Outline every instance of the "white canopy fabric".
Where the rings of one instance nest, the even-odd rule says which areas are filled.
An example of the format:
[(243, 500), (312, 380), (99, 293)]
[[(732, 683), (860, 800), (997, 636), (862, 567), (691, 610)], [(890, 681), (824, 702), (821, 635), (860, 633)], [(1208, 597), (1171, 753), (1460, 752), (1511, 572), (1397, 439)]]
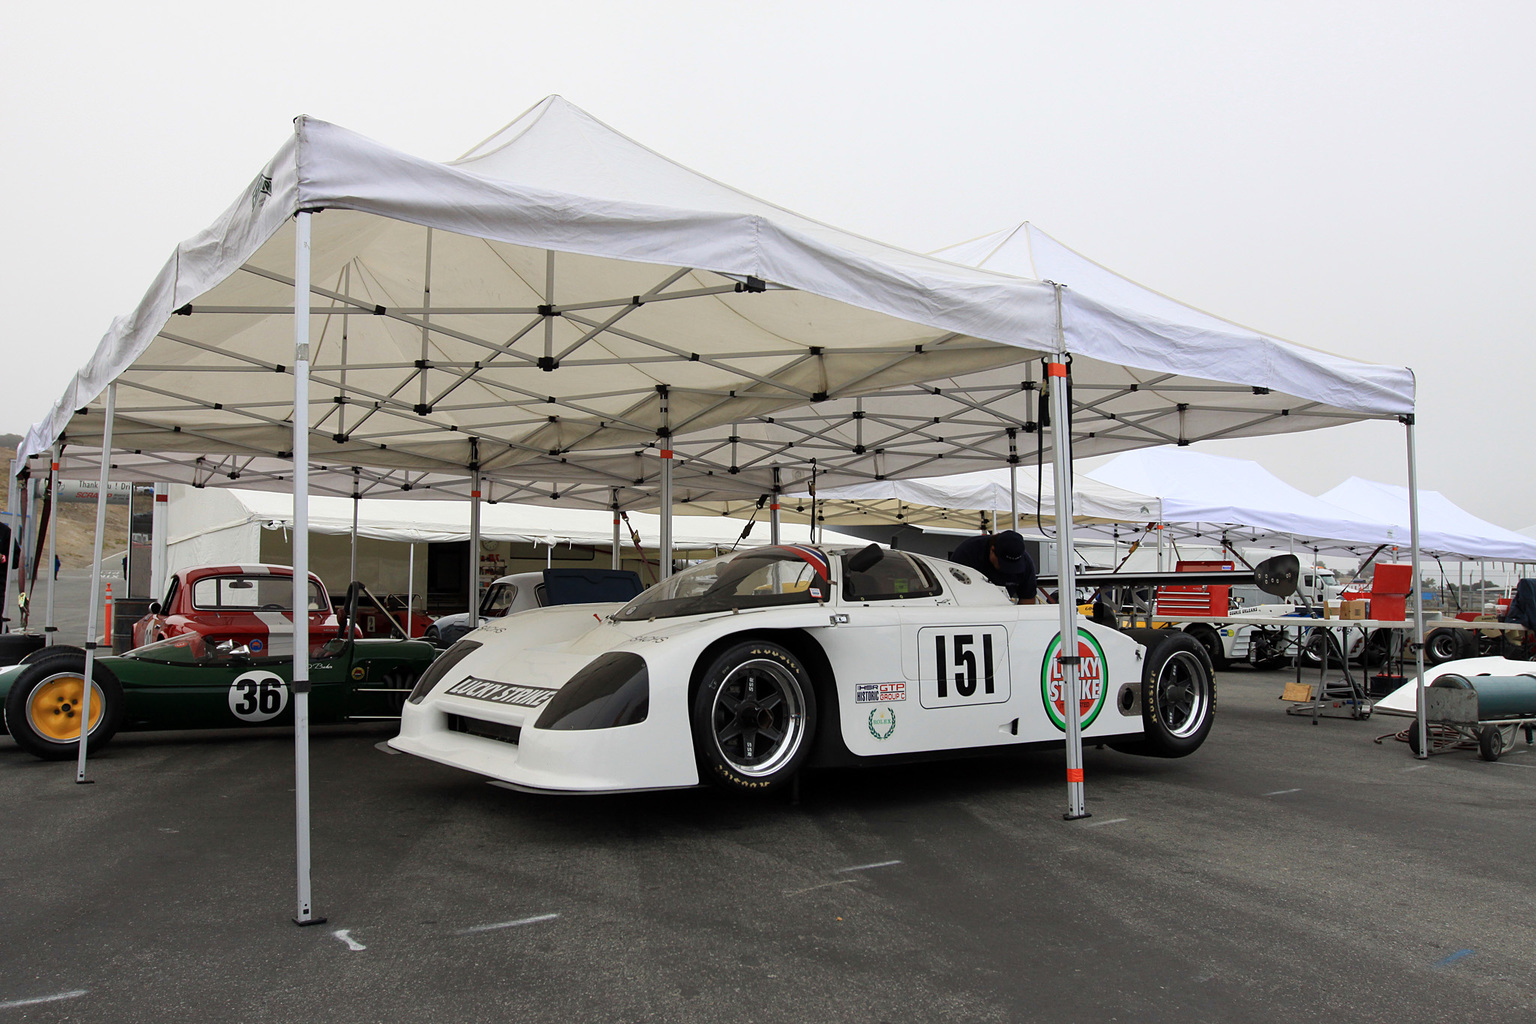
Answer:
[[(890, 480), (817, 489), (815, 497), (818, 520), (828, 524), (868, 525), (902, 523), (910, 525), (969, 525), (979, 517), (956, 515), (963, 511), (995, 513), (985, 518), (999, 529), (1009, 527), (1012, 501), (1009, 470), (997, 470), (913, 480)], [(1075, 521), (1081, 524), (1156, 522), (1161, 517), (1158, 499), (1112, 486), (1083, 475), (1074, 475), (1072, 497)], [(1042, 482), (1034, 468), (1018, 474), (1018, 506), (1021, 523), (1034, 527), (1054, 522), (1054, 483), (1048, 474)], [(787, 495), (785, 519), (809, 517), (811, 495), (807, 492)]]
[[(1418, 493), (1422, 550), (1445, 557), (1536, 563), (1536, 540), (1487, 522), (1465, 511), (1438, 492), (1420, 489)], [(1408, 489), (1404, 487), (1352, 477), (1321, 496), (1330, 504), (1364, 515), (1373, 515), (1401, 525), (1400, 543), (1406, 546), (1408, 514)]]
[[(230, 489), (201, 491), (173, 486), (170, 493), (170, 543), (177, 544), (199, 535), (244, 526), (293, 529), (292, 503), (286, 496), (270, 492)], [(489, 502), (482, 507), (479, 535), (482, 540), (564, 545), (573, 544), (608, 546), (612, 538), (612, 516), (605, 511), (578, 509), (558, 510), (542, 507)], [(405, 543), (439, 543), (470, 539), (468, 502), (365, 500), (358, 504), (358, 536), (372, 539)], [(767, 530), (757, 529), (742, 541), (743, 521), (721, 517), (681, 516), (673, 518), (673, 543), (679, 550), (733, 547), (738, 541), (744, 547), (767, 542)], [(307, 520), (311, 534), (348, 535), (352, 532), (353, 502), (349, 498), (312, 497)], [(659, 516), (634, 511), (627, 516), (645, 545), (655, 547), (660, 534)], [(785, 524), (782, 539), (788, 543), (809, 543), (809, 531), (806, 526)], [(628, 547), (632, 538), (627, 528), (622, 531), (622, 543)], [(216, 510), (200, 499), (217, 499)], [(189, 501), (198, 507), (184, 509)]]
[(1177, 539), (1192, 538), (1204, 543), (1218, 543), (1223, 537), (1235, 545), (1284, 548), (1291, 543), (1315, 552), (1367, 554), (1381, 545), (1408, 547), (1406, 516), (1401, 527), (1354, 510), (1343, 509), (1286, 484), (1254, 461), (1218, 456), (1183, 448), (1153, 448), (1123, 454), (1084, 474), (1092, 479), (1120, 487), (1154, 493), (1161, 502), (1162, 522), (1181, 526), (1174, 534)]
[(975, 269), (891, 247), (794, 214), (691, 171), (630, 140), (557, 97), (549, 97), (459, 160), (445, 165), (409, 156), (309, 117), (211, 228), (178, 247), (136, 311), (117, 321), (47, 419), (31, 430), (18, 456), (40, 455), (57, 440), (88, 448), (99, 440), (103, 388), (118, 381), (117, 449), (179, 460), (156, 478), (221, 482), (236, 473), (244, 486), (285, 488), (291, 476), (293, 213), (314, 210), (311, 451), (320, 490), (349, 494), (353, 467), (365, 468), (378, 487), (420, 491), (426, 474), (464, 474), (473, 463), (509, 488), (508, 499), (608, 505), (615, 487), (628, 507), (655, 488), (661, 447), (677, 451), (676, 492), (683, 501), (749, 497), (769, 489), (774, 464), (790, 485), (816, 471), (828, 485), (998, 466), (1013, 446), (1031, 461), (1040, 356), (1072, 353), (1077, 455), (1174, 440), (1287, 431), (1412, 411), (1414, 382), (1406, 369), (1357, 363), (1224, 324), (1144, 314), (1100, 289)]

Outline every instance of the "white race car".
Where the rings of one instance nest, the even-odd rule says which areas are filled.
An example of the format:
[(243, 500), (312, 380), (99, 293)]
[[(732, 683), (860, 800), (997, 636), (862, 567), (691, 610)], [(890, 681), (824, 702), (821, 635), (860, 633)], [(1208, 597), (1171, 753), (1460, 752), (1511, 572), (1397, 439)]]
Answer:
[[(704, 779), (742, 793), (772, 790), (805, 766), (916, 760), (968, 751), (1063, 743), (1065, 728), (1057, 607), (1016, 604), (974, 570), (934, 558), (871, 545), (860, 550), (777, 545), (735, 553), (694, 566), (650, 588), (626, 605), (572, 605), (527, 610), (486, 624), (446, 650), (423, 675), (406, 703), (394, 749), (490, 777), (514, 788), (546, 792), (632, 791), (696, 786)], [(1077, 637), (1083, 741), (1156, 756), (1179, 757), (1198, 749), (1210, 730), (1216, 699), (1211, 663), (1197, 640), (1171, 629), (1124, 632), (1082, 620)]]

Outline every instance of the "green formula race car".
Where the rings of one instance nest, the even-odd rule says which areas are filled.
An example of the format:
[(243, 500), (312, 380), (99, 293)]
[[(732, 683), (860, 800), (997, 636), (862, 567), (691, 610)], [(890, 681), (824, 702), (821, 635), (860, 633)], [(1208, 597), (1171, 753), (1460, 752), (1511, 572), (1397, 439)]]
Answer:
[[(291, 649), (255, 653), (233, 642), (208, 643), (198, 634), (183, 634), (141, 647), (121, 656), (100, 655), (94, 660), (88, 754), (101, 750), (120, 729), (158, 730), (289, 725), (293, 720)], [(395, 718), (418, 677), (440, 652), (429, 642), (404, 638), (354, 639), (346, 628), (341, 636), (313, 649), (310, 667), (310, 716), (315, 724)], [(19, 747), (43, 759), (68, 759), (77, 756), (84, 685), (84, 653), (80, 648), (57, 647), (34, 653), (23, 663), (0, 671), (5, 726)], [(358, 602), (373, 599), (356, 583), (348, 600), (348, 622), (354, 622)]]

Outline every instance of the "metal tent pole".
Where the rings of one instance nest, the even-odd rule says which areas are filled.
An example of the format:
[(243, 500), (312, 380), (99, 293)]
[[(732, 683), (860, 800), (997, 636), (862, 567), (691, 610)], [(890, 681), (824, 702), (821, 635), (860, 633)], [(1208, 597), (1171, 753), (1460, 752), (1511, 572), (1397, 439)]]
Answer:
[(101, 586), (101, 562), (103, 550), (112, 435), (115, 417), (115, 382), (108, 385), (101, 448), (99, 482), (86, 634), (84, 643), (85, 661), (80, 712), (81, 731), (78, 746), (76, 784), (85, 784), (89, 729), (94, 682), (94, 663), (97, 644), (96, 634)]
[(8, 501), (4, 518), (11, 527), (10, 537), (4, 553), (5, 568), (3, 584), (3, 597), (0, 597), (0, 633), (10, 632), (11, 580), (17, 568), (13, 555), (18, 550), (19, 534), (19, 523), (15, 511), (18, 505), (18, 486), (14, 471), (8, 477)]
[(472, 468), (470, 516), (469, 561), (470, 571), (468, 625), (471, 630), (478, 627), (479, 580), (480, 572), (479, 550), (480, 544), (480, 505), (482, 481), (478, 463), (477, 443), (472, 442), (475, 449)]
[(1081, 710), (1073, 540), (1070, 440), (1070, 406), (1067, 392), (1068, 368), (1064, 362), (1047, 362), (1047, 374), (1051, 381), (1051, 393), (1058, 573), (1058, 601), (1060, 628), (1060, 643), (1056, 655), (1061, 671), (1066, 742), (1068, 809), (1064, 816), (1068, 821), (1089, 816), (1086, 810), (1080, 714)]
[(621, 523), (618, 488), (611, 488), (612, 533), (611, 568), (617, 570), (621, 568)]
[(1009, 443), (1009, 478), (1010, 500), (1012, 529), (1017, 532), (1020, 524), (1017, 473), (1018, 460), (1016, 440), (1017, 432), (1015, 428), (1009, 428), (1007, 432)]
[[(672, 575), (673, 557), (673, 478), (673, 451), (669, 448), (662, 448), (661, 452), (660, 541), (660, 578), (665, 579)], [(670, 443), (663, 438), (663, 444)]]
[(1423, 759), (1429, 756), (1426, 715), (1424, 653), (1424, 615), (1419, 573), (1420, 548), (1419, 535), (1419, 520), (1415, 433), (1415, 416), (1411, 414), (1400, 418), (1406, 428), (1410, 525), (1411, 579), (1414, 615), (1414, 645), (1417, 686), (1416, 717), (1415, 727), (1419, 736), (1419, 757)]
[(359, 470), (354, 467), (354, 483), (352, 495), (353, 503), (353, 511), (351, 529), (350, 550), (349, 584), (358, 580), (358, 532), (360, 501), (360, 489)]
[(162, 482), (154, 484), (152, 519), (152, 541), (150, 598), (158, 599), (165, 594), (168, 565), (168, 485)]
[(415, 545), (413, 541), (408, 544), (409, 549), (408, 558), (408, 581), (407, 585), (406, 632), (408, 638), (414, 638), (414, 583)]
[(294, 403), (292, 419), (293, 485), (293, 669), (297, 898), (294, 922), (301, 926), (317, 924), (326, 920), (313, 914), (311, 894), (310, 759), (309, 742), (309, 698), (311, 687), (309, 672), (309, 530), (308, 521), (309, 477), (310, 265), (312, 213), (303, 210), (296, 215), (294, 294)]
[(781, 543), (781, 488), (780, 469), (775, 466), (772, 470), (772, 493), (769, 506), (770, 514), (769, 522), (770, 526), (770, 543), (776, 546)]
[(45, 622), (45, 641), (47, 646), (53, 646), (56, 632), (55, 619), (55, 607), (56, 599), (55, 588), (57, 549), (57, 531), (55, 527), (57, 519), (57, 480), (62, 447), (55, 445), (51, 455), (48, 483), (50, 490), (50, 521), (48, 525), (49, 548), (47, 569), (48, 575)]

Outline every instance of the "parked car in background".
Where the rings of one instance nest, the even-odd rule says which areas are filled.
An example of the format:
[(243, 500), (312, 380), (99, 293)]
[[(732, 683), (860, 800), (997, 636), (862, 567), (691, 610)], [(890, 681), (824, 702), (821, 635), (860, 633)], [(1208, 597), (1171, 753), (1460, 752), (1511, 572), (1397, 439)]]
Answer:
[[(481, 622), (529, 609), (557, 605), (603, 602), (627, 602), (645, 589), (639, 575), (631, 570), (553, 568), (500, 577), (483, 593), (478, 615)], [(470, 632), (468, 612), (439, 617), (426, 631), (425, 638), (445, 648)]]
[[(228, 641), (258, 657), (293, 655), (293, 570), (289, 566), (256, 564), (193, 567), (173, 573), (164, 600), (151, 603), (149, 613), (133, 625), (134, 648), (192, 632), (215, 644)], [(310, 646), (316, 647), (338, 636), (339, 623), (320, 577), (310, 573), (308, 606)]]

